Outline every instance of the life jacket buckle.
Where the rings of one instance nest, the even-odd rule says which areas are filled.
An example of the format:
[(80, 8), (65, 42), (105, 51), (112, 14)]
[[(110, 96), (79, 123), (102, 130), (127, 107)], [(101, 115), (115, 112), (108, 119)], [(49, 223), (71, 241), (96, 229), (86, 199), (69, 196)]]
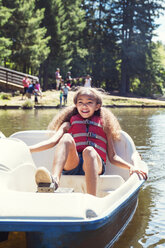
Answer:
[(90, 122), (87, 118), (85, 121), (86, 126), (87, 125), (91, 124), (90, 123)]
[(95, 147), (96, 144), (95, 143), (91, 141), (87, 141), (87, 145), (94, 147)]
[(88, 137), (96, 138), (96, 134), (91, 132), (88, 132), (87, 134), (87, 138)]

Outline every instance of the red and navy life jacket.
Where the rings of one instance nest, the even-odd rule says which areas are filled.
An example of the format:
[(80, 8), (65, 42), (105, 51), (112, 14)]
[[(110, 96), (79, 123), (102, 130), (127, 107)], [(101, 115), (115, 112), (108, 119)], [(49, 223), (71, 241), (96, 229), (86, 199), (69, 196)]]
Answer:
[(77, 150), (78, 152), (82, 152), (87, 146), (91, 146), (95, 148), (95, 149), (104, 161), (106, 162), (106, 160), (107, 138), (105, 133), (103, 130), (101, 117), (97, 116), (93, 116), (89, 119), (85, 119), (83, 118), (78, 114), (71, 117), (70, 122), (71, 126), (68, 132), (71, 134), (75, 141)]

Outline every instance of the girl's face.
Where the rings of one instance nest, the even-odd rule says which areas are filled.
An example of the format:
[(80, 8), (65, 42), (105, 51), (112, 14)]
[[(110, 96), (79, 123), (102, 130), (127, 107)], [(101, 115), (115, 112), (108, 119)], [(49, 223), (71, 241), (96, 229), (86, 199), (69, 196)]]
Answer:
[(96, 111), (100, 108), (100, 104), (97, 104), (95, 99), (93, 97), (86, 95), (80, 95), (79, 97), (78, 95), (76, 106), (79, 114), (84, 118), (90, 118), (94, 113)]

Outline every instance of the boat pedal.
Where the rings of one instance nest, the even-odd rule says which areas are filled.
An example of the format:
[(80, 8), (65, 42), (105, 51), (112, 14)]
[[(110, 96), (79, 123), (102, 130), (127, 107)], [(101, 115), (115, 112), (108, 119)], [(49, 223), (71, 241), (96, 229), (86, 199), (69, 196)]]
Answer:
[(54, 192), (59, 193), (70, 193), (74, 192), (74, 189), (72, 188), (64, 188), (60, 187)]
[(39, 183), (38, 185), (37, 192), (42, 193), (55, 193), (53, 192), (58, 193), (70, 193), (74, 192), (74, 189), (72, 188), (64, 188), (60, 187), (55, 190), (55, 186), (54, 183)]
[(37, 188), (37, 192), (42, 193), (54, 193), (55, 191), (55, 187), (54, 183), (39, 183)]

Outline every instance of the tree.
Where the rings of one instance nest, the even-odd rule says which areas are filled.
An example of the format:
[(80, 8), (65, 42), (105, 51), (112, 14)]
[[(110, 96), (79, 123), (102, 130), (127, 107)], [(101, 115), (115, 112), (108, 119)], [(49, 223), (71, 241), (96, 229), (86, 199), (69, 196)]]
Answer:
[(42, 70), (44, 78), (44, 87), (47, 88), (48, 86), (48, 77), (52, 87), (54, 87), (55, 79), (55, 72), (57, 67), (61, 68), (61, 72), (64, 76), (68, 70), (71, 70), (73, 76), (81, 72), (82, 66), (83, 61), (87, 51), (83, 48), (83, 44), (81, 35), (82, 31), (85, 26), (84, 17), (84, 12), (81, 8), (81, 0), (70, 0), (66, 1), (58, 0), (49, 0), (51, 1), (37, 0), (37, 8), (45, 8), (45, 18), (41, 24), (47, 28), (47, 33), (51, 38), (49, 42), (50, 50), (49, 56), (42, 66)]
[(105, 0), (104, 1), (100, 0), (95, 1), (91, 0), (89, 1), (84, 1), (83, 6), (86, 12), (86, 19), (87, 23), (86, 28), (84, 32), (84, 38), (87, 49), (89, 54), (87, 58), (87, 72), (93, 75), (93, 82), (96, 87), (102, 87), (108, 90), (112, 90), (118, 88), (118, 81), (119, 81), (117, 68), (119, 55), (118, 52), (119, 52), (118, 47), (116, 41), (117, 41), (114, 29), (112, 23), (111, 10), (109, 1)]
[(11, 59), (15, 64), (15, 69), (22, 71), (26, 73), (36, 73), (40, 65), (47, 57), (49, 53), (49, 48), (47, 45), (50, 37), (45, 37), (46, 31), (45, 27), (41, 28), (40, 25), (42, 20), (44, 16), (44, 9), (35, 9), (35, 0), (23, 1), (15, 0), (11, 1), (9, 0), (5, 0), (4, 3), (6, 7), (12, 9), (12, 14), (7, 24), (5, 24), (6, 32), (7, 36), (11, 38), (13, 42)]
[(124, 94), (128, 93), (130, 88), (131, 82), (134, 78), (139, 77), (146, 70), (147, 72), (147, 60), (150, 55), (151, 50), (150, 46), (153, 34), (153, 32), (156, 27), (154, 23), (154, 18), (159, 15), (160, 10), (164, 8), (161, 6), (162, 0), (153, 0), (149, 1), (145, 0), (114, 0), (111, 6), (114, 10), (113, 20), (116, 25), (116, 27), (119, 31), (118, 36), (120, 44), (121, 54), (121, 93)]
[(77, 0), (69, 0), (64, 2), (63, 1), (64, 7), (64, 13), (66, 13), (64, 21), (62, 23), (62, 30), (64, 30), (66, 26), (68, 28), (65, 30), (65, 34), (63, 31), (62, 35), (66, 37), (62, 44), (63, 54), (64, 55), (63, 59), (65, 66), (64, 70), (65, 72), (68, 70), (72, 70), (72, 74), (76, 76), (85, 71), (85, 59), (88, 53), (87, 54), (87, 49), (85, 49), (83, 41), (83, 31), (86, 25), (85, 18), (85, 13), (84, 11), (81, 7), (81, 2), (83, 1)]
[(154, 46), (152, 42), (153, 33), (157, 26), (154, 22), (155, 18), (159, 16), (161, 10), (164, 10), (163, 6), (163, 0), (69, 0), (65, 1), (61, 0), (51, 0), (47, 1), (43, 0), (0, 0), (0, 54), (1, 58), (12, 61), (15, 69), (29, 73), (35, 74), (40, 72), (40, 78), (43, 78), (43, 88), (54, 87), (55, 81), (55, 72), (57, 67), (60, 67), (62, 75), (65, 76), (67, 71), (71, 70), (73, 78), (83, 74), (91, 74), (94, 86), (103, 88), (109, 91), (116, 90), (120, 90), (121, 94), (126, 94), (132, 92), (147, 94), (151, 95), (156, 85), (161, 85), (162, 80), (164, 73), (163, 67), (159, 64)]
[(4, 65), (5, 63), (5, 58), (11, 55), (11, 50), (10, 48), (12, 44), (12, 42), (10, 38), (5, 37), (4, 26), (6, 22), (7, 24), (7, 22), (10, 17), (12, 13), (12, 11), (11, 10), (7, 8), (2, 5), (2, 0), (0, 0), (0, 55), (1, 65), (3, 61)]
[(163, 60), (165, 59), (165, 50), (162, 44), (159, 42), (156, 43), (152, 42), (151, 45), (150, 56), (148, 56), (146, 62), (146, 66), (147, 70), (143, 71), (145, 72), (139, 76), (140, 80), (141, 83), (139, 85), (136, 90), (140, 95), (147, 96), (152, 96), (155, 94), (163, 94), (163, 89), (165, 85), (165, 69)]

